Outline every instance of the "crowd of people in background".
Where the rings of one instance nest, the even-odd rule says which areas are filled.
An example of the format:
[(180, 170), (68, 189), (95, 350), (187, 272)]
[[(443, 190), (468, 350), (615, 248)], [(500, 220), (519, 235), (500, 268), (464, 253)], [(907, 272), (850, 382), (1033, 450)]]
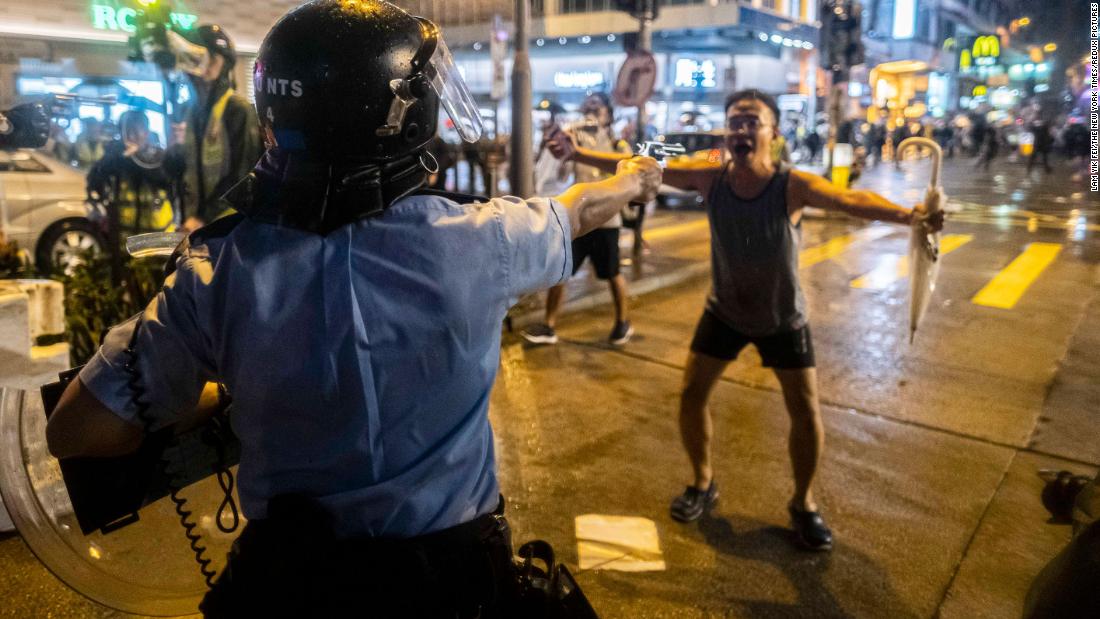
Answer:
[[(232, 51), (214, 45), (225, 34), (215, 29), (211, 34), (212, 57), (223, 61), (211, 75), (193, 77), (200, 100), (215, 118), (196, 117), (175, 125), (166, 137), (153, 132), (146, 112), (133, 109), (116, 118), (80, 118), (77, 136), (55, 124), (45, 150), (57, 158), (87, 172), (89, 197), (102, 203), (112, 199), (124, 211), (118, 220), (126, 234), (177, 227), (189, 230), (217, 214), (211, 203), (245, 173), (259, 153), (260, 134), (245, 129), (251, 109), (231, 84)], [(862, 117), (842, 120), (836, 130), (837, 143), (852, 143), (855, 155), (851, 178), (854, 183), (862, 170), (894, 159), (898, 147), (907, 137), (924, 136), (938, 143), (947, 159), (966, 159), (975, 170), (988, 171), (997, 160), (1026, 165), (1027, 174), (1053, 172), (1058, 165), (1070, 167), (1075, 182), (1085, 178), (1089, 145), (1086, 120), (1082, 115), (1053, 112), (1051, 107), (1029, 102), (1011, 110), (994, 111), (990, 108), (952, 113), (940, 117), (890, 118), (884, 111), (874, 123)], [(508, 135), (487, 132), (478, 143), (461, 143), (441, 132), (427, 148), (437, 166), (429, 181), (433, 189), (461, 191), (490, 196), (506, 193)], [(779, 135), (773, 144), (773, 159), (812, 169), (828, 164), (829, 118), (822, 112), (810, 119), (794, 113), (781, 118)], [(533, 154), (536, 192), (552, 195), (575, 181), (575, 170), (556, 161), (541, 144)], [(536, 131), (585, 122), (584, 107), (571, 111), (554, 101), (542, 101), (536, 111)], [(625, 148), (638, 140), (633, 120), (611, 116), (605, 130), (610, 141)], [(691, 111), (680, 114), (673, 124), (673, 133), (714, 132), (708, 116)], [(210, 149), (208, 134), (196, 139), (194, 132), (231, 134), (227, 149)], [(622, 225), (640, 228), (640, 211)], [(656, 126), (646, 126), (646, 139), (660, 138)], [(636, 234), (635, 255), (643, 251), (642, 235)], [(212, 119), (218, 130), (198, 126)], [(229, 112), (217, 113), (224, 98)], [(197, 165), (196, 152), (206, 157)]]
[[(1057, 114), (1037, 104), (1030, 104), (996, 114), (987, 109), (960, 112), (937, 118), (927, 116), (888, 122), (885, 116), (874, 123), (852, 118), (839, 124), (836, 141), (852, 144), (870, 167), (893, 158), (893, 154), (906, 138), (917, 136), (933, 139), (941, 147), (946, 158), (971, 158), (976, 169), (988, 170), (994, 161), (1002, 157), (1013, 162), (1026, 163), (1028, 173), (1039, 168), (1048, 173), (1054, 172), (1054, 155), (1060, 155), (1073, 169), (1078, 180), (1082, 177), (1088, 154), (1088, 131), (1084, 116), (1062, 113)], [(823, 165), (827, 157), (825, 150), (830, 128), (826, 117), (820, 114), (810, 126), (800, 118), (787, 119), (782, 129), (794, 161), (806, 165)]]

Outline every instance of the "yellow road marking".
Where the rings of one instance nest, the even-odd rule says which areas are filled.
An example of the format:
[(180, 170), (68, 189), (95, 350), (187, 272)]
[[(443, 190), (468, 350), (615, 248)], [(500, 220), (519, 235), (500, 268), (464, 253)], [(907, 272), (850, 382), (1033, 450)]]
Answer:
[(799, 269), (804, 269), (833, 258), (839, 255), (856, 244), (873, 240), (889, 235), (896, 230), (886, 226), (873, 226), (834, 238), (822, 244), (800, 251)]
[(1029, 287), (1055, 259), (1062, 249), (1062, 244), (1034, 242), (1028, 245), (1024, 251), (997, 275), (980, 291), (973, 297), (972, 302), (979, 305), (1004, 309), (1012, 309)]
[[(885, 289), (900, 280), (907, 278), (909, 274), (909, 267), (908, 256), (900, 256), (893, 253), (882, 257), (878, 266), (868, 273), (852, 281), (850, 285), (854, 288), (877, 290)], [(940, 253), (941, 257), (948, 254), (969, 242), (973, 239), (973, 235), (965, 234), (952, 234), (942, 237), (940, 245)]]

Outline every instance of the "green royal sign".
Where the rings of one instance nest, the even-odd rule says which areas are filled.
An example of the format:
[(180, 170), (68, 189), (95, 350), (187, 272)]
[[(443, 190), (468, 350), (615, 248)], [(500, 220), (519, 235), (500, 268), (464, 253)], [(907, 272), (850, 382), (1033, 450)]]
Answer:
[[(135, 32), (134, 20), (137, 14), (136, 10), (130, 7), (118, 7), (101, 4), (91, 4), (93, 28), (104, 30), (119, 31), (130, 33)], [(173, 26), (182, 30), (191, 30), (198, 21), (198, 16), (193, 14), (172, 12), (169, 16)]]

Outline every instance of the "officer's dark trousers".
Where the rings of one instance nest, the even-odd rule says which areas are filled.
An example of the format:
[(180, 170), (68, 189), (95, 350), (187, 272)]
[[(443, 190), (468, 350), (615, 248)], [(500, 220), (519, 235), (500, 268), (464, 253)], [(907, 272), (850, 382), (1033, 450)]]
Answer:
[(227, 567), (199, 607), (206, 617), (345, 617), (419, 619), (496, 619), (510, 617), (515, 593), (510, 530), (503, 516), (503, 500), (499, 511), (449, 529), (416, 538), (335, 540), (324, 515), (306, 499), (272, 500), (268, 519), (251, 521), (234, 544)]

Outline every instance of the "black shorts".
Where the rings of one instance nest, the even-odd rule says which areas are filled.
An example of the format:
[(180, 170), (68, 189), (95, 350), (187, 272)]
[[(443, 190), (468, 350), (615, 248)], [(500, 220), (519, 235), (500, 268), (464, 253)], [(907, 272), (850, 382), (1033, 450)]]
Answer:
[(747, 344), (752, 343), (757, 349), (762, 359), (764, 366), (779, 369), (801, 369), (815, 367), (815, 359), (810, 331), (808, 325), (794, 331), (777, 333), (772, 335), (755, 337), (743, 334), (730, 327), (707, 309), (698, 323), (691, 345), (691, 351), (724, 360), (734, 360)]
[(600, 279), (611, 279), (620, 273), (619, 228), (598, 228), (572, 241), (573, 265), (573, 275), (577, 273), (586, 258), (591, 259), (596, 275)]

